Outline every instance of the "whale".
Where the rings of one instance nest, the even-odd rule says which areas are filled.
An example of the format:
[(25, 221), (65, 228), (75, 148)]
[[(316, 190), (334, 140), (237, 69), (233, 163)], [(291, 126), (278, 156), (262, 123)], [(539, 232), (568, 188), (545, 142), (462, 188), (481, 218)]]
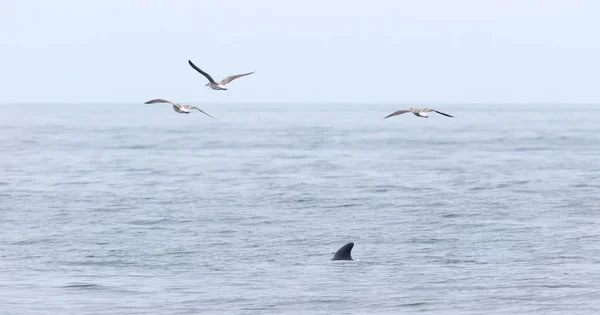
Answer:
[(350, 242), (343, 246), (336, 252), (331, 260), (353, 260), (351, 254), (351, 252), (354, 246), (354, 242)]

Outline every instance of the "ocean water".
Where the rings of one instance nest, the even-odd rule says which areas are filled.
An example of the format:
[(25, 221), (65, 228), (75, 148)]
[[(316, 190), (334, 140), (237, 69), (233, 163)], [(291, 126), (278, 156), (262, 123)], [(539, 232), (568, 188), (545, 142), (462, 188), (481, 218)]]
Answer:
[[(384, 120), (380, 118), (402, 107), (391, 104), (248, 104), (198, 105), (220, 120), (214, 121), (198, 112), (188, 115), (177, 114), (167, 105), (120, 104), (90, 105), (65, 104), (0, 105), (0, 314), (498, 314), (594, 314), (600, 312), (600, 105), (434, 105), (455, 119), (436, 114), (425, 120), (408, 114)], [(330, 261), (333, 253), (347, 242), (354, 242), (353, 261)]]

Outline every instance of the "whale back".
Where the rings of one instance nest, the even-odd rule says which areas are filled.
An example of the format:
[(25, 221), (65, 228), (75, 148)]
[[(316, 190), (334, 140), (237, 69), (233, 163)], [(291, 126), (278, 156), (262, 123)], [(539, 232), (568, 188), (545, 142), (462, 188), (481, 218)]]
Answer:
[(340, 248), (334, 255), (332, 259), (333, 260), (353, 260), (351, 254), (354, 244), (353, 242), (350, 242)]

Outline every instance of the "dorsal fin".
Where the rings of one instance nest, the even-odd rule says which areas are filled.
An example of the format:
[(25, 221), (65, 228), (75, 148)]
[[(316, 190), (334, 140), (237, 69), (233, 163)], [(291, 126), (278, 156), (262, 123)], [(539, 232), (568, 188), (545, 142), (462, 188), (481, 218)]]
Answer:
[(354, 244), (353, 242), (350, 242), (340, 248), (334, 255), (332, 259), (333, 260), (353, 260), (351, 254)]

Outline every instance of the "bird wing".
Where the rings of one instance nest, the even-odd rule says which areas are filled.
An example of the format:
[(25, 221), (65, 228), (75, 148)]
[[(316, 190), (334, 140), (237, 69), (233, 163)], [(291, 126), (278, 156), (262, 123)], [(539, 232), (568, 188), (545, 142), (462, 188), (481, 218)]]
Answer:
[(225, 85), (234, 80), (240, 77), (252, 74), (255, 72), (249, 72), (251, 73), (247, 73), (235, 75), (230, 76), (224, 79), (219, 82), (221, 85)]
[(214, 119), (217, 120), (216, 118), (205, 112), (194, 106), (187, 105), (183, 105), (188, 109), (195, 109)]
[(154, 99), (149, 101), (148, 101), (143, 104), (147, 104), (162, 103), (166, 103), (175, 104), (167, 100), (163, 99)]
[(173, 104), (172, 106), (174, 111), (180, 113), (182, 112), (181, 107), (181, 105), (177, 104)]
[(406, 113), (411, 112), (410, 110), (399, 110), (395, 112), (383, 118), (383, 119), (395, 116)]
[(432, 112), (432, 111), (437, 113), (441, 115), (443, 115), (449, 117), (454, 117), (454, 116), (438, 111), (434, 109), (426, 108), (421, 111), (428, 112)]
[(216, 83), (212, 77), (210, 75), (199, 68), (189, 60), (188, 61), (188, 62), (192, 68), (193, 68), (204, 76), (212, 83)]
[(435, 112), (441, 115), (443, 115), (449, 117), (455, 117), (453, 116), (439, 111), (435, 110), (434, 110)]

